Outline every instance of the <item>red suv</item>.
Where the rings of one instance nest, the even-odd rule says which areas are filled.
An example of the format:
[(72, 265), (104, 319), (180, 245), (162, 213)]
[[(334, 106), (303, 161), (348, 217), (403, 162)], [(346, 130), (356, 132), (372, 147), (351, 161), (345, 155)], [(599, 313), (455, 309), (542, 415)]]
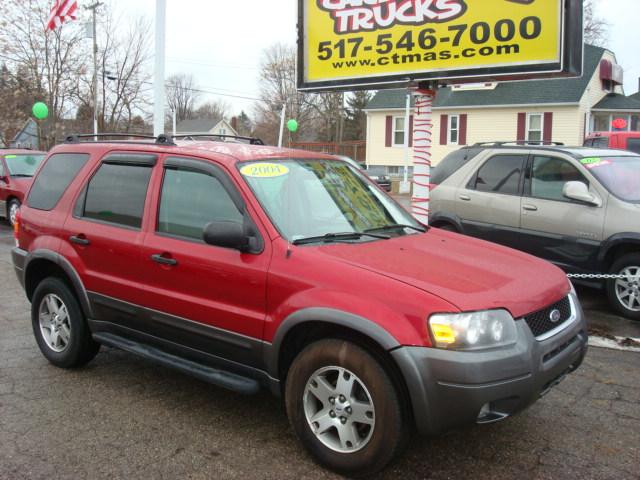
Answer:
[(284, 398), (289, 419), (300, 441), (320, 463), (344, 474), (366, 475), (382, 469), (401, 449), (413, 427), (428, 435), (466, 424), (499, 421), (529, 406), (580, 364), (586, 352), (587, 332), (580, 304), (564, 273), (551, 264), (518, 251), (421, 225), (359, 170), (329, 155), (270, 147), (198, 140), (178, 141), (162, 136), (157, 141), (87, 143), (74, 137), (53, 149), (39, 172), (19, 216), (12, 261), (32, 306), (32, 327), (40, 350), (51, 363), (62, 368), (79, 367), (94, 358), (101, 344), (122, 349), (235, 391), (251, 395), (263, 387)]
[(31, 183), (32, 178), (43, 159), (46, 153), (20, 149), (4, 149), (0, 151), (0, 214), (4, 215), (12, 226), (19, 208)]

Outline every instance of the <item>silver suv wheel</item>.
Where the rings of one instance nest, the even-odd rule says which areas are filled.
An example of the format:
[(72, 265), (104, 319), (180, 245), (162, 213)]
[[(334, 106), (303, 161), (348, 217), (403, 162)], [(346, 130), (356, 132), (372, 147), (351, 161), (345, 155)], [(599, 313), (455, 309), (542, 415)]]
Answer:
[(18, 211), (20, 207), (20, 204), (16, 201), (15, 200), (9, 203), (8, 219), (10, 223), (11, 226), (15, 225), (16, 220)]
[(351, 453), (359, 451), (369, 443), (375, 427), (375, 410), (371, 395), (362, 380), (357, 377), (354, 373), (344, 368), (333, 366), (318, 369), (310, 378), (305, 386), (303, 403), (306, 419), (312, 431), (318, 440), (331, 450), (341, 453)]
[(42, 336), (47, 346), (53, 351), (58, 353), (62, 352), (68, 347), (71, 336), (71, 326), (67, 308), (61, 298), (51, 293), (44, 296), (40, 303), (39, 310), (39, 323)]
[(616, 279), (614, 288), (618, 301), (627, 309), (633, 312), (640, 312), (640, 266), (628, 266), (618, 273), (626, 276), (626, 278), (620, 279)]

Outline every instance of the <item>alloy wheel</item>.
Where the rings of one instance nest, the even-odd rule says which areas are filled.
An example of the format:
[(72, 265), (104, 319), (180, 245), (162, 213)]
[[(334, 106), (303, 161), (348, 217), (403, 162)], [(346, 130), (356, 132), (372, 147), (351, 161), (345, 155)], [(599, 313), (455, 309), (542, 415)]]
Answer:
[(616, 279), (615, 284), (615, 291), (617, 299), (624, 308), (634, 312), (640, 312), (640, 267), (636, 266), (628, 266), (618, 273), (625, 276), (625, 278)]
[(43, 297), (39, 307), (39, 323), (42, 336), (47, 346), (53, 351), (58, 353), (62, 352), (68, 347), (71, 336), (71, 327), (70, 320), (67, 308), (61, 298), (54, 294), (49, 293)]

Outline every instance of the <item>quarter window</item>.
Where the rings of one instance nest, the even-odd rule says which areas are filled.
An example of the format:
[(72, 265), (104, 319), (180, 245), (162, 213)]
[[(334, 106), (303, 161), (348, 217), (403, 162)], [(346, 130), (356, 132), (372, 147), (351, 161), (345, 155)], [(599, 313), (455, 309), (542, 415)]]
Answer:
[(40, 210), (52, 210), (56, 205), (72, 181), (83, 166), (85, 165), (89, 158), (89, 154), (55, 154), (50, 156), (41, 170), (35, 179), (28, 198), (27, 203), (29, 207)]
[(142, 219), (147, 190), (152, 169), (151, 165), (140, 165), (103, 163), (90, 181), (86, 191), (85, 202), (82, 217), (134, 228), (141, 228)]
[(580, 181), (588, 185), (588, 181), (583, 176), (575, 167), (568, 162), (559, 158), (539, 156), (533, 157), (531, 181), (531, 196), (537, 198), (561, 201), (569, 201), (563, 195), (563, 189), (565, 184), (570, 181)]
[(491, 158), (478, 170), (473, 186), (476, 190), (481, 191), (515, 195), (519, 193), (519, 186), (525, 160), (527, 156), (515, 155), (499, 155)]
[(233, 202), (230, 196), (218, 179), (206, 173), (193, 171), (168, 168), (165, 172), (158, 221), (157, 232), (202, 241), (204, 227), (209, 223), (215, 221), (226, 221), (242, 223), (243, 216)]
[(393, 146), (404, 146), (405, 132), (405, 117), (394, 117), (393, 126), (394, 126), (393, 131)]
[(534, 142), (538, 142), (542, 141), (543, 137), (543, 114), (535, 113), (531, 113), (527, 115), (527, 141)]

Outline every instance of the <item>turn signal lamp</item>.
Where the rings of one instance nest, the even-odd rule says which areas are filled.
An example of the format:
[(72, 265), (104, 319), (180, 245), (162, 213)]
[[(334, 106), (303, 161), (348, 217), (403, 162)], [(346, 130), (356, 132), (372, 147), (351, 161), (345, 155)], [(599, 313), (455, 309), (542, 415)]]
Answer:
[(456, 336), (453, 328), (449, 325), (435, 323), (431, 323), (431, 330), (434, 338), (437, 344), (453, 344), (456, 340)]
[(20, 221), (20, 214), (19, 210), (16, 214), (14, 225), (13, 224), (14, 238), (16, 247), (19, 247), (19, 241)]

